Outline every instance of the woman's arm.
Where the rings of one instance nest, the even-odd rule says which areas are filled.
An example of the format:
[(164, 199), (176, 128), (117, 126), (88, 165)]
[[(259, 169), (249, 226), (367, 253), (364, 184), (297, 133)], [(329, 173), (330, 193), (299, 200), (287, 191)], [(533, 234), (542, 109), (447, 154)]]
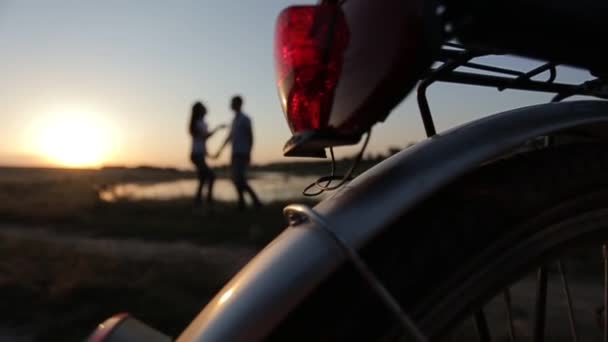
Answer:
[(227, 125), (225, 124), (220, 124), (214, 129), (210, 131), (205, 134), (205, 138), (208, 138), (215, 134), (218, 131), (227, 127)]

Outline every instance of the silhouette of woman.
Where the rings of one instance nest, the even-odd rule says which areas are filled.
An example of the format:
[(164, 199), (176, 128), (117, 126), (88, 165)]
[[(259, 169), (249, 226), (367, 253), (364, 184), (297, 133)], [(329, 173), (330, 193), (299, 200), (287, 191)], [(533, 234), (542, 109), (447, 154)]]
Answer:
[(226, 125), (220, 125), (210, 132), (204, 119), (208, 111), (201, 102), (196, 102), (192, 108), (191, 118), (189, 128), (189, 132), (192, 138), (191, 159), (192, 163), (196, 166), (197, 174), (199, 182), (195, 195), (194, 203), (198, 206), (202, 205), (202, 190), (205, 183), (208, 182), (207, 201), (210, 206), (213, 202), (213, 187), (215, 179), (215, 174), (209, 167), (206, 162), (207, 153), (206, 144), (207, 139), (220, 129), (226, 127)]

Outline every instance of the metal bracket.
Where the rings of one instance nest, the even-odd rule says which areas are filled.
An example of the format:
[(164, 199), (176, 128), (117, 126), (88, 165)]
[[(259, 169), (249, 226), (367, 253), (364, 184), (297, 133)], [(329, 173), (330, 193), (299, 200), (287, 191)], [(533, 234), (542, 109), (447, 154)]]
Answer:
[(313, 223), (333, 240), (344, 253), (346, 257), (353, 265), (373, 291), (392, 313), (399, 322), (407, 335), (415, 341), (422, 342), (428, 342), (428, 339), (403, 310), (398, 302), (375, 275), (360, 256), (356, 250), (351, 247), (334, 232), (331, 229), (325, 218), (309, 207), (305, 205), (294, 204), (284, 208), (283, 212), (288, 221), (291, 226), (297, 226), (310, 221)]

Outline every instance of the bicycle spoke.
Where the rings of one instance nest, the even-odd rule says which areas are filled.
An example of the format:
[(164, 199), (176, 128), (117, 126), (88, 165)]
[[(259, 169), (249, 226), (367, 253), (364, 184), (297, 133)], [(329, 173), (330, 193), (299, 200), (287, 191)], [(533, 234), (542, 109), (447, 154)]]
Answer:
[(535, 321), (534, 330), (533, 334), (535, 342), (543, 342), (544, 340), (546, 313), (547, 284), (547, 270), (545, 266), (541, 266), (538, 271), (537, 288), (537, 295), (535, 317)]
[(491, 338), (485, 315), (483, 311), (483, 308), (475, 313), (474, 317), (480, 342), (491, 342)]
[(559, 272), (561, 277), (564, 293), (565, 294), (568, 307), (569, 322), (571, 328), (572, 338), (574, 342), (578, 342), (578, 337), (576, 329), (576, 326), (572, 301), (568, 283), (567, 278), (565, 272), (565, 268), (561, 259), (559, 258), (558, 263)]
[(604, 256), (604, 342), (608, 342), (608, 253), (606, 250), (606, 245), (602, 245), (602, 252)]
[(506, 288), (503, 293), (503, 295), (507, 311), (508, 326), (509, 332), (510, 342), (515, 342), (515, 331), (514, 327), (512, 310), (511, 301), (511, 297), (509, 288)]

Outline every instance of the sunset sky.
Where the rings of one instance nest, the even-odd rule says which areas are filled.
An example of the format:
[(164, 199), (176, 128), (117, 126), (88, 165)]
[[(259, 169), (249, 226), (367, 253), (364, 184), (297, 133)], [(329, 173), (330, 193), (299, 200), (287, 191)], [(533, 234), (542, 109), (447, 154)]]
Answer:
[[(141, 164), (189, 168), (189, 137), (186, 130), (192, 102), (202, 100), (209, 108), (208, 123), (212, 126), (230, 121), (232, 117), (228, 104), (230, 97), (238, 93), (245, 97), (244, 111), (252, 117), (255, 133), (254, 162), (262, 163), (281, 160), (283, 143), (289, 138), (289, 131), (280, 108), (274, 81), (274, 70), (272, 56), (275, 19), (280, 10), (295, 2), (283, 0), (220, 0), (172, 1), (0, 0), (0, 155), (0, 165), (70, 166), (137, 165)], [(440, 85), (431, 87), (430, 99), (439, 131), (490, 113), (523, 105), (548, 101), (550, 96), (511, 91), (500, 93), (494, 90), (463, 86)], [(404, 146), (407, 142), (422, 139), (423, 133), (414, 98), (410, 96), (391, 115), (386, 122), (376, 127), (370, 143), (370, 152), (383, 152), (390, 146)], [(586, 78), (586, 74), (565, 68), (558, 79), (577, 82)], [(528, 61), (488, 58), (503, 65), (528, 68), (536, 65)], [(218, 136), (209, 141), (209, 150), (215, 150), (222, 138)], [(228, 156), (226, 152), (218, 162), (225, 162)], [(353, 153), (350, 147), (341, 153)]]

